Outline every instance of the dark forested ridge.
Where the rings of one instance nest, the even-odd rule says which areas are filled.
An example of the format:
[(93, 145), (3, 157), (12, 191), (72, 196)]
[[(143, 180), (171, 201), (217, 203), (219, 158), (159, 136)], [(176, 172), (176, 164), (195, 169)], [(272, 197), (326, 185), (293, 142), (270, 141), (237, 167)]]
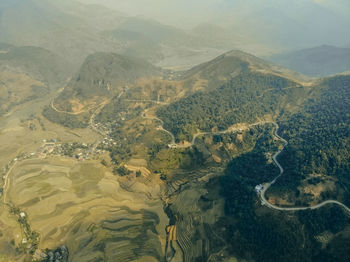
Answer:
[[(299, 185), (300, 180), (308, 178), (309, 175), (314, 174), (321, 175), (321, 181), (326, 175), (336, 179), (337, 191), (329, 194), (337, 197), (348, 205), (350, 204), (350, 197), (349, 193), (350, 183), (349, 177), (350, 165), (350, 76), (338, 76), (324, 80), (318, 87), (324, 90), (320, 98), (310, 99), (302, 109), (297, 113), (291, 116), (286, 120), (281, 122), (281, 135), (290, 142), (281, 155), (281, 163), (285, 168), (285, 176), (281, 177), (280, 184), (290, 187)], [(321, 197), (327, 198), (327, 194)]]
[[(346, 245), (349, 241), (348, 226), (350, 222), (349, 217), (340, 207), (330, 206), (311, 211), (289, 212), (274, 211), (261, 206), (257, 195), (254, 190), (254, 185), (263, 181), (267, 181), (279, 173), (275, 165), (267, 163), (265, 153), (273, 148), (266, 146), (272, 142), (271, 131), (260, 138), (253, 151), (236, 158), (231, 161), (227, 167), (225, 176), (219, 178), (222, 196), (225, 200), (225, 215), (215, 224), (218, 228), (225, 226), (224, 236), (229, 246), (229, 251), (238, 258), (259, 261), (349, 261), (349, 249)], [(329, 240), (325, 240), (327, 235), (332, 236)], [(213, 188), (208, 185), (209, 194)], [(215, 181), (208, 184), (215, 185)]]
[(226, 84), (212, 91), (206, 92), (199, 92), (178, 101), (168, 106), (160, 108), (157, 112), (157, 115), (164, 120), (165, 127), (173, 132), (178, 140), (190, 140), (192, 135), (198, 130), (209, 131), (213, 128), (217, 128), (223, 130), (234, 124), (242, 122), (251, 123), (269, 114), (273, 114), (281, 108), (280, 104), (282, 98), (286, 93), (285, 88), (303, 88), (298, 84), (290, 80), (275, 75), (252, 72), (245, 72), (232, 79)]
[[(329, 199), (335, 199), (349, 206), (349, 160), (350, 76), (338, 76), (320, 81), (311, 86), (304, 86), (279, 76), (254, 72), (247, 70), (232, 78), (227, 84), (210, 91), (201, 91), (157, 110), (158, 116), (164, 120), (165, 127), (172, 131), (178, 140), (190, 140), (193, 134), (199, 131), (224, 130), (233, 124), (243, 122), (252, 123), (269, 116), (280, 125), (280, 135), (290, 143), (278, 158), (286, 173), (266, 192), (271, 197), (285, 199), (292, 206), (306, 206)], [(349, 225), (350, 221), (347, 213), (341, 207), (329, 205), (316, 210), (309, 210), (297, 212), (287, 212), (275, 211), (262, 206), (254, 189), (255, 185), (272, 180), (279, 172), (277, 167), (268, 156), (278, 151), (271, 129), (261, 137), (252, 151), (235, 157), (227, 166), (225, 176), (218, 179), (222, 196), (225, 200), (225, 214), (216, 222), (217, 232), (222, 232), (230, 253), (237, 258), (258, 261), (348, 261)], [(207, 186), (209, 196), (217, 184), (214, 179)], [(314, 195), (304, 189), (310, 185), (319, 187)], [(206, 207), (211, 205), (206, 201)]]

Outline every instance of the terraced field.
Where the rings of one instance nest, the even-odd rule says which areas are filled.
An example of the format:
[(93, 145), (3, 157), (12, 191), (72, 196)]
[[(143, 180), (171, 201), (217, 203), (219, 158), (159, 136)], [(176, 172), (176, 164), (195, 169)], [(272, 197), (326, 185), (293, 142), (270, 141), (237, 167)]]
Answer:
[(224, 239), (212, 230), (212, 227), (223, 214), (224, 204), (223, 200), (216, 197), (210, 201), (213, 205), (207, 208), (203, 206), (203, 198), (208, 193), (205, 187), (206, 182), (203, 182), (202, 176), (195, 177), (197, 176), (189, 173), (189, 180), (185, 179), (172, 182), (168, 186), (168, 194), (173, 196), (169, 200), (169, 211), (172, 215), (177, 231), (177, 235), (176, 243), (172, 243), (175, 250), (175, 255), (172, 261), (198, 261), (195, 259), (205, 259), (202, 261), (218, 261), (215, 256), (223, 253), (226, 248), (226, 243)]
[(39, 245), (40, 249), (53, 249), (64, 243), (68, 248), (70, 253), (70, 261), (159, 261), (164, 257), (165, 243), (165, 229), (168, 219), (163, 211), (162, 203), (158, 200), (150, 200), (143, 194), (131, 193), (123, 190), (115, 177), (96, 161), (78, 162), (74, 160), (56, 157), (43, 160), (26, 160), (19, 163), (10, 174), (10, 186), (6, 196), (8, 200), (27, 214), (29, 223), (33, 231), (39, 232), (41, 237)]

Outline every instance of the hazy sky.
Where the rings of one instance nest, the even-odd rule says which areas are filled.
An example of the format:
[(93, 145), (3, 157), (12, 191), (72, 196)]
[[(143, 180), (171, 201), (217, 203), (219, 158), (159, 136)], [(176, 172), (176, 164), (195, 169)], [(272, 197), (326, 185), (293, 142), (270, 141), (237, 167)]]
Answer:
[(85, 3), (98, 3), (131, 15), (141, 15), (147, 17), (153, 18), (167, 24), (185, 28), (191, 28), (200, 23), (214, 23), (238, 32), (268, 43), (270, 41), (275, 43), (279, 42), (283, 45), (288, 44), (297, 48), (323, 44), (345, 45), (350, 43), (350, 0), (78, 0)]
[(271, 8), (280, 9), (287, 11), (289, 10), (291, 16), (298, 16), (298, 13), (291, 13), (298, 9), (304, 9), (302, 13), (308, 13), (312, 16), (314, 9), (321, 7), (330, 12), (335, 13), (344, 18), (350, 18), (350, 0), (78, 0), (87, 3), (98, 3), (132, 15), (142, 15), (154, 18), (170, 24), (178, 25), (194, 25), (201, 22), (212, 21), (217, 19), (221, 16), (230, 14), (234, 17), (235, 15), (240, 16), (244, 13), (254, 13), (260, 10)]

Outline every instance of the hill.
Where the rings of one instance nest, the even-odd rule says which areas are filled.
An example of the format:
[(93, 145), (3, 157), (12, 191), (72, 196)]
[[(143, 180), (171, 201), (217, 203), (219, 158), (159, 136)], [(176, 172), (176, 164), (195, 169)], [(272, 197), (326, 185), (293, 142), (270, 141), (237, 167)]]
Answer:
[(1, 96), (0, 101), (0, 115), (11, 112), (15, 109), (23, 104), (33, 100), (45, 97), (66, 83), (69, 77), (73, 74), (71, 65), (62, 58), (43, 48), (27, 46), (23, 47), (17, 47), (4, 43), (0, 43), (0, 92)]
[(149, 61), (156, 62), (163, 58), (162, 48), (160, 44), (146, 34), (142, 32), (138, 32), (122, 29), (124, 28), (120, 28), (105, 32), (105, 33), (111, 36), (125, 46), (125, 49), (123, 50), (123, 54), (127, 55), (141, 58), (146, 59)]
[(274, 62), (281, 65), (306, 75), (319, 77), (322, 76), (326, 76), (341, 73), (350, 70), (350, 48), (343, 48), (332, 46), (323, 45), (325, 46), (321, 46), (287, 53), (271, 56), (269, 59)]
[[(296, 261), (342, 261), (342, 257), (346, 258), (347, 250), (340, 247), (347, 244), (349, 219), (341, 207), (329, 205), (313, 210), (294, 211), (276, 210), (263, 203), (254, 188), (258, 184), (271, 181), (278, 175), (279, 169), (273, 156), (283, 148), (284, 142), (275, 135), (276, 125), (281, 126), (278, 134), (289, 142), (278, 158), (285, 172), (266, 193), (269, 202), (282, 207), (308, 206), (332, 198), (348, 203), (348, 124), (348, 95), (349, 77), (345, 75), (313, 82), (303, 82), (303, 77), (245, 53), (233, 51), (185, 72), (165, 72), (163, 78), (152, 78), (153, 72), (157, 75), (158, 70), (149, 64), (133, 58), (103, 53), (98, 53), (88, 58), (77, 75), (54, 103), (55, 107), (67, 109), (69, 113), (59, 113), (50, 108), (43, 112), (50, 119), (50, 109), (55, 121), (70, 127), (85, 127), (89, 122), (90, 116), (96, 114), (91, 126), (105, 137), (99, 144), (92, 145), (92, 150), (108, 153), (111, 161), (102, 161), (118, 176), (119, 181), (127, 181), (128, 190), (140, 190), (137, 184), (147, 172), (147, 178), (156, 177), (163, 181), (165, 205), (166, 212), (169, 217), (169, 231), (176, 231), (170, 237), (177, 237), (176, 245), (165, 248), (167, 257), (182, 255), (186, 261), (200, 261), (204, 258), (220, 261), (220, 257), (262, 261), (274, 257), (273, 261)], [(94, 102), (107, 101), (105, 106), (97, 111), (81, 106), (71, 106), (89, 100)], [(146, 76), (143, 80), (133, 81), (140, 75)], [(128, 68), (135, 68), (136, 74), (129, 72)], [(121, 94), (124, 85), (128, 85)], [(71, 107), (65, 107), (64, 101)]]
[(253, 55), (237, 50), (233, 50), (217, 57), (214, 59), (194, 67), (183, 74), (183, 78), (188, 78), (197, 76), (208, 81), (208, 90), (218, 87), (232, 78), (244, 72), (251, 71), (263, 73), (268, 73), (290, 79), (294, 79), (299, 82), (308, 81), (309, 79), (301, 74), (296, 73), (268, 62)]
[(112, 53), (103, 53), (99, 52), (87, 57), (77, 74), (71, 80), (57, 98), (52, 101), (50, 105), (44, 109), (44, 115), (53, 122), (57, 122), (72, 128), (80, 127), (86, 127), (91, 113), (91, 109), (95, 108), (102, 103), (106, 103), (110, 99), (118, 95), (130, 85), (143, 78), (147, 78), (161, 75), (161, 70), (155, 67), (149, 63), (143, 60), (135, 58)]
[[(180, 29), (170, 26), (162, 24), (155, 20), (138, 17), (128, 17), (114, 29), (110, 31), (106, 31), (105, 34), (111, 36), (125, 47), (122, 51), (123, 54), (142, 58), (152, 62), (156, 63), (164, 59), (166, 54), (166, 50), (169, 49), (173, 50), (175, 56), (182, 47), (190, 49), (195, 48), (199, 46), (197, 39), (193, 36)], [(202, 43), (199, 45), (203, 45), (203, 41)]]
[(110, 36), (117, 41), (126, 47), (120, 52), (123, 54), (135, 56), (146, 59), (151, 62), (162, 67), (181, 70), (190, 68), (195, 65), (211, 59), (224, 52), (231, 49), (234, 45), (236, 39), (229, 32), (214, 34), (210, 37), (206, 32), (201, 32), (201, 29), (189, 30), (184, 30), (171, 26), (160, 23), (156, 20), (139, 17), (128, 17), (113, 30), (104, 33)]
[(7, 113), (10, 114), (12, 110), (21, 105), (27, 102), (40, 98), (47, 96), (51, 91), (46, 84), (22, 72), (17, 72), (12, 70), (8, 70), (0, 69), (0, 117)]
[(239, 122), (249, 122), (256, 121), (268, 115), (275, 115), (282, 107), (281, 103), (286, 103), (298, 98), (292, 98), (288, 101), (284, 101), (285, 96), (294, 94), (292, 92), (301, 93), (306, 91), (303, 88), (303, 81), (308, 78), (279, 67), (246, 53), (238, 51), (231, 51), (213, 60), (195, 67), (183, 73), (182, 79), (200, 79), (204, 80), (203, 87), (200, 91), (177, 101), (170, 105), (159, 109), (157, 113), (159, 117), (163, 119), (167, 128), (171, 130), (179, 140), (191, 140), (191, 134), (196, 134), (198, 129), (208, 131), (214, 128), (221, 130), (226, 129), (230, 126)]
[(122, 89), (126, 85), (133, 83), (140, 78), (160, 75), (160, 70), (149, 63), (143, 60), (135, 58), (112, 53), (103, 53), (99, 52), (88, 56), (85, 60), (76, 76), (70, 81), (65, 89), (61, 94), (56, 101), (58, 103), (66, 98), (84, 100), (90, 99), (96, 97), (107, 97), (114, 94)]
[[(73, 1), (41, 1), (37, 0), (15, 1), (5, 0), (4, 4), (0, 7), (1, 18), (0, 23), (0, 41), (6, 42), (12, 44), (22, 46), (26, 45), (37, 46), (47, 49), (65, 58), (71, 62), (78, 68), (82, 61), (90, 54), (99, 51), (117, 51), (121, 50), (120, 45), (115, 41), (108, 39), (101, 34), (102, 30), (111, 29), (111, 25), (117, 26), (118, 20), (124, 18), (119, 13), (110, 11), (105, 8), (89, 5), (85, 6)], [(21, 19), (16, 19), (21, 16)]]
[(30, 46), (17, 47), (6, 44), (1, 44), (0, 49), (0, 68), (8, 70), (13, 70), (25, 73), (40, 81), (44, 82), (49, 85), (59, 86), (66, 82), (69, 77), (74, 74), (73, 68), (71, 64), (61, 57), (43, 48)]
[[(290, 194), (288, 198), (291, 202), (296, 201), (300, 204), (312, 201), (320, 201), (324, 199), (337, 199), (347, 205), (350, 205), (348, 189), (350, 188), (350, 182), (347, 176), (350, 170), (350, 164), (349, 160), (350, 150), (350, 142), (348, 138), (350, 123), (349, 119), (350, 105), (350, 76), (348, 75), (329, 77), (314, 87), (318, 89), (322, 90), (319, 95), (313, 96), (294, 114), (281, 116), (281, 135), (290, 142), (281, 156), (281, 162), (285, 169), (285, 174), (277, 184), (281, 187), (277, 187), (286, 194), (289, 190)], [(280, 195), (280, 191), (277, 189), (276, 195)]]

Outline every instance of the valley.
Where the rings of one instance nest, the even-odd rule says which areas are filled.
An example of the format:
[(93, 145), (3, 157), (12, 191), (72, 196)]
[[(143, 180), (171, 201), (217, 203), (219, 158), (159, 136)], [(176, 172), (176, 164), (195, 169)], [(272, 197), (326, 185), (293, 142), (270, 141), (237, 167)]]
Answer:
[[(96, 262), (100, 261), (171, 262), (350, 262), (350, 103), (349, 46), (341, 42), (348, 39), (342, 27), (330, 30), (338, 17), (346, 25), (347, 18), (334, 5), (330, 14), (329, 3), (294, 3), (286, 10), (272, 1), (263, 4), (187, 2), (161, 3), (154, 0), (147, 4), (137, 0), (122, 3), (104, 0), (3, 0), (0, 7), (0, 262)], [(311, 6), (313, 23), (303, 23), (310, 18), (297, 18), (293, 12), (303, 16)], [(147, 17), (145, 13), (155, 13), (155, 2), (166, 13)], [(184, 12), (174, 14), (182, 5)], [(346, 5), (341, 1), (336, 6)]]
[[(63, 100), (65, 89), (52, 93), (49, 105), (43, 103), (44, 111), (49, 107), (59, 115), (77, 117), (83, 114), (86, 128), (72, 129), (52, 123), (53, 119), (40, 117), (41, 130), (33, 129), (30, 138), (50, 134), (40, 148), (18, 155), (7, 164), (4, 171), (2, 192), (3, 203), (12, 208), (3, 214), (2, 221), (10, 225), (10, 221), (21, 214), (25, 214), (25, 224), (13, 225), (22, 234), (7, 235), (3, 242), (13, 238), (18, 253), (13, 259), (23, 258), (31, 253), (36, 258), (48, 256), (46, 249), (53, 250), (61, 246), (68, 250), (70, 261), (92, 260), (118, 257), (124, 260), (161, 261), (191, 261), (197, 257), (205, 257), (209, 261), (217, 261), (220, 256), (234, 259), (229, 240), (219, 222), (228, 218), (226, 197), (222, 197), (220, 181), (226, 179), (227, 165), (260, 147), (264, 152), (271, 169), (266, 169), (266, 175), (252, 178), (250, 193), (254, 202), (261, 202), (257, 210), (265, 207), (272, 210), (267, 212), (294, 212), (323, 209), (335, 204), (344, 209), (344, 216), (350, 210), (342, 201), (328, 199), (304, 206), (289, 204), (285, 207), (270, 200), (284, 198), (283, 190), (276, 191), (280, 177), (284, 176), (284, 169), (277, 159), (289, 143), (278, 135), (281, 111), (293, 113), (309, 99), (304, 96), (319, 97), (320, 90), (314, 90), (316, 83), (300, 84), (271, 75), (266, 83), (267, 76), (257, 75), (258, 84), (249, 85), (244, 82), (245, 77), (252, 79), (253, 73), (242, 72), (237, 75), (242, 79), (222, 87), (222, 92), (227, 88), (238, 88), (243, 95), (250, 90), (240, 90), (240, 84), (262, 88), (254, 94), (259, 100), (279, 96), (278, 101), (284, 101), (274, 107), (274, 113), (268, 110), (247, 122), (240, 122), (239, 114), (245, 114), (244, 98), (239, 96), (240, 104), (232, 105), (233, 121), (221, 125), (216, 118), (211, 118), (210, 130), (206, 125), (196, 125), (196, 118), (191, 118), (195, 128), (170, 124), (168, 115), (160, 113), (164, 109), (207, 94), (204, 90), (209, 83), (198, 77), (182, 80), (156, 79), (122, 83), (124, 87), (113, 90), (114, 85), (110, 85), (111, 99), (101, 93), (99, 98), (94, 94), (95, 105), (81, 110), (66, 111), (56, 108), (56, 99)], [(4, 117), (4, 123), (17, 116), (18, 111)], [(253, 187), (259, 183), (264, 187), (256, 194)], [(38, 121), (36, 116), (20, 122), (27, 123)], [(200, 90), (194, 89), (198, 82), (203, 85)], [(23, 125), (22, 132), (32, 125)], [(274, 172), (273, 163), (281, 173)], [(173, 118), (173, 124), (182, 122)], [(32, 149), (37, 142), (32, 140)], [(264, 145), (260, 144), (259, 140), (265, 140)], [(184, 115), (189, 118), (191, 112)], [(246, 208), (251, 204), (245, 202)], [(67, 90), (74, 93), (74, 89)]]

